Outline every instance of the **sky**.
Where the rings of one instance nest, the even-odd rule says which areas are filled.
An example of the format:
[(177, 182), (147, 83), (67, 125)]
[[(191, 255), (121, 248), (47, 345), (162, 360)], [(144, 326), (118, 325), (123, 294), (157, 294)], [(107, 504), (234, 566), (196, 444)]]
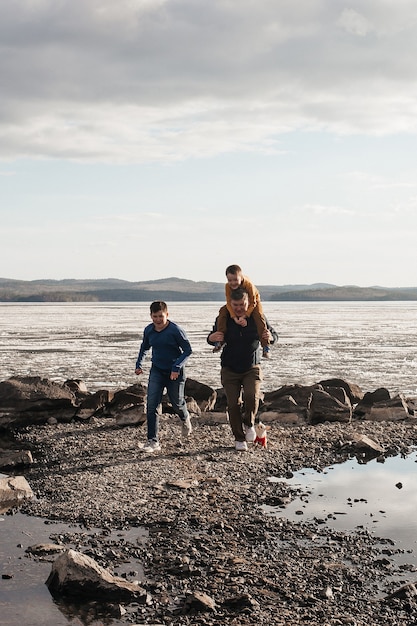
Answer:
[(224, 282), (225, 266), (236, 262), (257, 285), (330, 283), (344, 285), (400, 287), (416, 286), (417, 174), (417, 3), (411, 0), (115, 0), (0, 0), (7, 8), (0, 22), (0, 217), (1, 222), (0, 277), (18, 279), (117, 278), (134, 282), (175, 276), (196, 281)]

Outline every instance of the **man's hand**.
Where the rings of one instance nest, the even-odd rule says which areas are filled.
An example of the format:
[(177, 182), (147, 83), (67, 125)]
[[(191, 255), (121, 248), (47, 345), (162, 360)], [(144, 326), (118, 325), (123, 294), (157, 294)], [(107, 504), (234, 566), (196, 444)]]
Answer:
[(224, 333), (220, 332), (221, 331), (217, 331), (212, 333), (209, 335), (209, 341), (213, 343), (222, 342), (224, 341)]
[(177, 380), (179, 376), (179, 372), (171, 371), (170, 378), (172, 380)]
[(144, 371), (140, 368), (136, 368), (138, 369), (135, 369), (135, 374), (138, 375), (142, 374), (143, 372)]
[(238, 317), (234, 318), (235, 323), (243, 327), (246, 327), (247, 325), (247, 318), (245, 317)]

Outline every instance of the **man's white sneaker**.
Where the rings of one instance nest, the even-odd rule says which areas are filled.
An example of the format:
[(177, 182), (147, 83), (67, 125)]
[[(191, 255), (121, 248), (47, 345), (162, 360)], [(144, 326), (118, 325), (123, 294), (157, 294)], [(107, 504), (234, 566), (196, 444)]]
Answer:
[(236, 451), (247, 451), (247, 445), (246, 441), (240, 442), (242, 441), (235, 441), (235, 447)]
[(256, 432), (254, 427), (249, 427), (245, 426), (245, 437), (247, 442), (252, 443), (255, 441), (256, 437)]
[(153, 440), (149, 440), (144, 444), (139, 446), (139, 447), (141, 451), (147, 453), (151, 453), (156, 452), (161, 450), (161, 446), (160, 446), (159, 442)]
[(192, 432), (192, 428), (191, 421), (189, 416), (187, 416), (187, 418), (183, 421), (182, 422), (182, 436), (184, 437), (188, 437), (190, 436)]

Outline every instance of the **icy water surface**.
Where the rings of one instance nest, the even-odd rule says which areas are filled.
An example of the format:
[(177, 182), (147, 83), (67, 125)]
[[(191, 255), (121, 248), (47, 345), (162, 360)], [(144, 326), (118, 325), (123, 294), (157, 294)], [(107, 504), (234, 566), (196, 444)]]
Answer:
[[(276, 389), (285, 384), (310, 384), (329, 377), (340, 377), (360, 385), (364, 391), (372, 391), (384, 385), (394, 394), (400, 391), (409, 395), (417, 395), (417, 302), (348, 302), (294, 303), (266, 302), (264, 308), (270, 322), (281, 336), (269, 362), (263, 362), (264, 390)], [(81, 378), (92, 392), (100, 388), (127, 386), (138, 380), (134, 373), (134, 367), (144, 326), (150, 322), (148, 303), (112, 303), (8, 304), (0, 303), (0, 381), (14, 375), (38, 375), (62, 382), (69, 378)], [(219, 354), (213, 354), (206, 341), (221, 302), (169, 304), (170, 317), (186, 329), (193, 348), (193, 354), (187, 364), (187, 376), (215, 387), (220, 386)]]

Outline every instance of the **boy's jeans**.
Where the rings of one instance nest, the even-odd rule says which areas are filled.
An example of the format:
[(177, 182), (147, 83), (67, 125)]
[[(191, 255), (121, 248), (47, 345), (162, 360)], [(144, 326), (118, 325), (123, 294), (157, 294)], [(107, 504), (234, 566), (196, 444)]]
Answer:
[(173, 407), (174, 412), (184, 421), (189, 416), (184, 396), (185, 382), (186, 378), (184, 368), (181, 369), (177, 380), (171, 380), (170, 377), (171, 372), (163, 371), (152, 365), (149, 376), (147, 394), (147, 434), (148, 440), (158, 441), (159, 425), (159, 418), (158, 407), (162, 400), (164, 389), (166, 388), (169, 399)]

